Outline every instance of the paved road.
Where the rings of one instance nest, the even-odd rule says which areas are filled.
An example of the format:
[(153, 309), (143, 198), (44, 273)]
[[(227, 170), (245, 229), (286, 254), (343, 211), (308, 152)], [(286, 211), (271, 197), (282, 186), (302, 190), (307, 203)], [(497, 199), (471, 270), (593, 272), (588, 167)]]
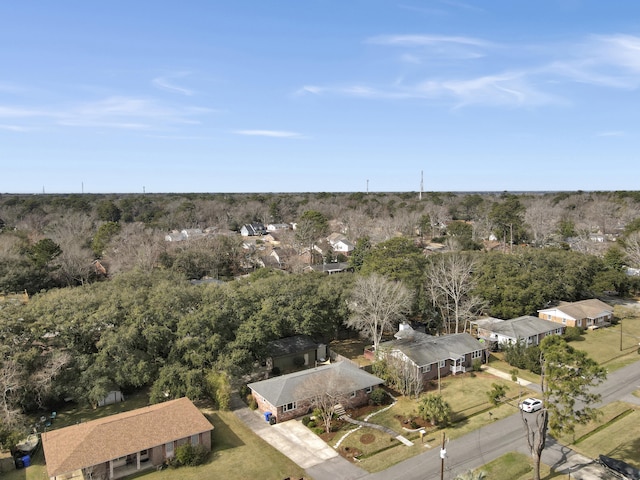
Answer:
[[(515, 414), (448, 443), (446, 447), (447, 455), (445, 462), (445, 479), (453, 479), (456, 475), (481, 466), (509, 452), (516, 451), (529, 454), (520, 414)], [(557, 471), (569, 474), (575, 479), (604, 479), (609, 478), (599, 466), (592, 464), (591, 460), (577, 454), (567, 447), (560, 445), (550, 437), (547, 442), (547, 447), (543, 453), (543, 463), (551, 466)], [(396, 479), (411, 480), (440, 479), (440, 463), (439, 448), (434, 448), (424, 453), (404, 461), (382, 472), (364, 477), (368, 480), (379, 480)], [(640, 361), (609, 374), (607, 381), (594, 390), (602, 395), (602, 401), (598, 406), (620, 399), (640, 404), (640, 399), (632, 395), (633, 391), (640, 389)], [(319, 477), (316, 480), (337, 480), (339, 476)]]
[[(439, 479), (441, 463), (439, 448), (434, 448), (397, 464), (382, 472), (371, 474), (350, 463), (325, 444), (321, 446), (316, 443), (317, 437), (306, 428), (288, 427), (289, 422), (276, 426), (270, 426), (258, 415), (244, 406), (238, 399), (234, 409), (237, 415), (258, 434), (305, 469), (309, 477), (315, 480), (386, 480), (390, 479), (417, 480)], [(477, 468), (509, 452), (516, 451), (529, 455), (520, 414), (515, 414), (447, 443), (444, 479), (450, 480), (460, 473)], [(570, 474), (573, 480), (602, 480), (610, 478), (597, 464), (549, 438), (541, 461), (560, 472)], [(608, 375), (608, 380), (595, 390), (603, 396), (599, 406), (619, 399), (640, 405), (640, 399), (631, 394), (640, 387), (640, 361)]]

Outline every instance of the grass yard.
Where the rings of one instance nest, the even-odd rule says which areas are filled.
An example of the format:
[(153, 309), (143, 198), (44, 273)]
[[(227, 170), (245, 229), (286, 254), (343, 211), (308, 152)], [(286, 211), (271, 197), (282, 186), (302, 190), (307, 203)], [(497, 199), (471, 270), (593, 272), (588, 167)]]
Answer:
[[(496, 480), (528, 480), (532, 478), (533, 468), (531, 458), (523, 454), (514, 452), (510, 452), (478, 469), (476, 471), (485, 471), (487, 479)], [(566, 478), (559, 473), (551, 472), (550, 468), (544, 464), (541, 464), (541, 479)]]
[(364, 348), (371, 345), (371, 342), (364, 341), (358, 338), (354, 339), (350, 339), (337, 341), (332, 341), (329, 345), (330, 350), (355, 362), (362, 367), (372, 364), (370, 360), (364, 357)]
[[(447, 437), (457, 438), (492, 422), (510, 416), (517, 411), (517, 398), (520, 392), (517, 385), (484, 373), (479, 373), (472, 377), (468, 374), (463, 377), (447, 377), (442, 380), (442, 394), (446, 401), (450, 403), (454, 412), (454, 423), (446, 428)], [(392, 408), (372, 417), (371, 422), (389, 427), (414, 442), (414, 446), (408, 447), (392, 439), (387, 435), (375, 430), (362, 429), (348, 436), (340, 446), (349, 446), (350, 451), (363, 452), (359, 466), (371, 472), (377, 472), (422, 452), (427, 448), (436, 448), (442, 431), (435, 427), (428, 428), (425, 436), (421, 440), (419, 432), (405, 430), (398, 417), (409, 418), (417, 415), (417, 400), (401, 397)], [(489, 403), (486, 392), (491, 389), (492, 382), (506, 385), (508, 389), (508, 396), (514, 397), (513, 401), (494, 407)], [(372, 433), (377, 438), (375, 442), (364, 444), (361, 441), (362, 432)], [(530, 392), (524, 391), (521, 395), (526, 396)], [(334, 438), (340, 438), (342, 432)]]
[[(640, 408), (621, 402), (617, 402), (604, 408), (602, 418), (593, 424), (582, 427), (586, 430), (580, 439), (576, 433), (578, 444), (572, 445), (573, 449), (590, 458), (596, 458), (601, 454), (625, 461), (640, 469), (640, 432), (637, 427), (640, 423)], [(621, 414), (626, 412), (631, 409), (631, 413)]]
[[(287, 477), (302, 478), (306, 472), (252, 432), (232, 412), (201, 409), (215, 428), (212, 433), (212, 452), (207, 463), (197, 467), (185, 467), (160, 471), (154, 470), (140, 473), (134, 478), (142, 478), (146, 480), (167, 480), (179, 478), (181, 480), (198, 480), (204, 478), (224, 478), (228, 480), (242, 480), (252, 478), (258, 478), (266, 480), (280, 480)], [(53, 427), (59, 428), (82, 421), (87, 421), (142, 407), (148, 405), (148, 395), (144, 392), (127, 397), (125, 402), (95, 409), (75, 406), (67, 410), (57, 412)], [(32, 460), (32, 466), (2, 474), (2, 480), (48, 480), (41, 447)]]
[[(585, 332), (579, 340), (570, 343), (575, 348), (587, 352), (590, 357), (611, 371), (621, 368), (640, 359), (637, 352), (640, 339), (640, 317), (636, 314), (637, 310), (633, 310), (625, 307), (615, 306), (614, 309), (616, 317), (621, 320), (617, 325)], [(622, 337), (622, 350), (620, 350), (620, 341)]]
[(257, 478), (267, 480), (280, 480), (287, 477), (296, 478), (302, 478), (305, 472), (285, 456), (256, 435), (241, 422), (232, 412), (222, 411), (204, 411), (207, 417), (215, 427), (212, 436), (212, 453), (209, 460), (206, 464), (196, 467), (186, 467), (143, 473), (135, 477), (145, 480), (172, 480), (178, 478), (182, 480), (195, 480), (212, 478), (223, 478), (229, 480), (240, 480)]

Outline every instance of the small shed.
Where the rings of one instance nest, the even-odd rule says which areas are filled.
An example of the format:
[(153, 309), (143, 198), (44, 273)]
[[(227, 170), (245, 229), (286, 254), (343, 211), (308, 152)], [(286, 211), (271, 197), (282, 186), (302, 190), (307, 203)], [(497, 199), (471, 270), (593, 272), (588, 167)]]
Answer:
[(103, 399), (98, 402), (98, 406), (102, 407), (103, 406), (114, 404), (119, 402), (123, 402), (125, 399), (121, 391), (117, 390), (113, 390), (108, 393)]

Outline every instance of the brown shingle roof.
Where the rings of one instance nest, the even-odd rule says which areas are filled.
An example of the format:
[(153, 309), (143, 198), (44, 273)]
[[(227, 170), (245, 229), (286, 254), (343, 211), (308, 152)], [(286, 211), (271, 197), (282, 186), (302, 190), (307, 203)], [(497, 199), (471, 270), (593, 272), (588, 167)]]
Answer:
[(212, 430), (213, 426), (209, 422), (187, 397), (170, 401), (47, 432), (42, 434), (43, 447), (49, 476), (51, 477), (98, 464), (162, 444)]
[(577, 320), (586, 318), (590, 318), (592, 319), (611, 314), (614, 309), (607, 304), (597, 299), (590, 299), (581, 301), (568, 303), (562, 303), (555, 308), (564, 313), (572, 318)]

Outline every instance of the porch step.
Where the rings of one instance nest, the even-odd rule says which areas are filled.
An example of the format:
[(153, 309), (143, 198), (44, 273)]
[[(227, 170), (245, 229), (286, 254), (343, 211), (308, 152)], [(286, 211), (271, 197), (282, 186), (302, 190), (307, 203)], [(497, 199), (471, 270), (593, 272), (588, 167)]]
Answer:
[(340, 404), (336, 404), (338, 405), (335, 405), (333, 410), (335, 415), (340, 418), (341, 417), (346, 415), (346, 411), (344, 407)]

